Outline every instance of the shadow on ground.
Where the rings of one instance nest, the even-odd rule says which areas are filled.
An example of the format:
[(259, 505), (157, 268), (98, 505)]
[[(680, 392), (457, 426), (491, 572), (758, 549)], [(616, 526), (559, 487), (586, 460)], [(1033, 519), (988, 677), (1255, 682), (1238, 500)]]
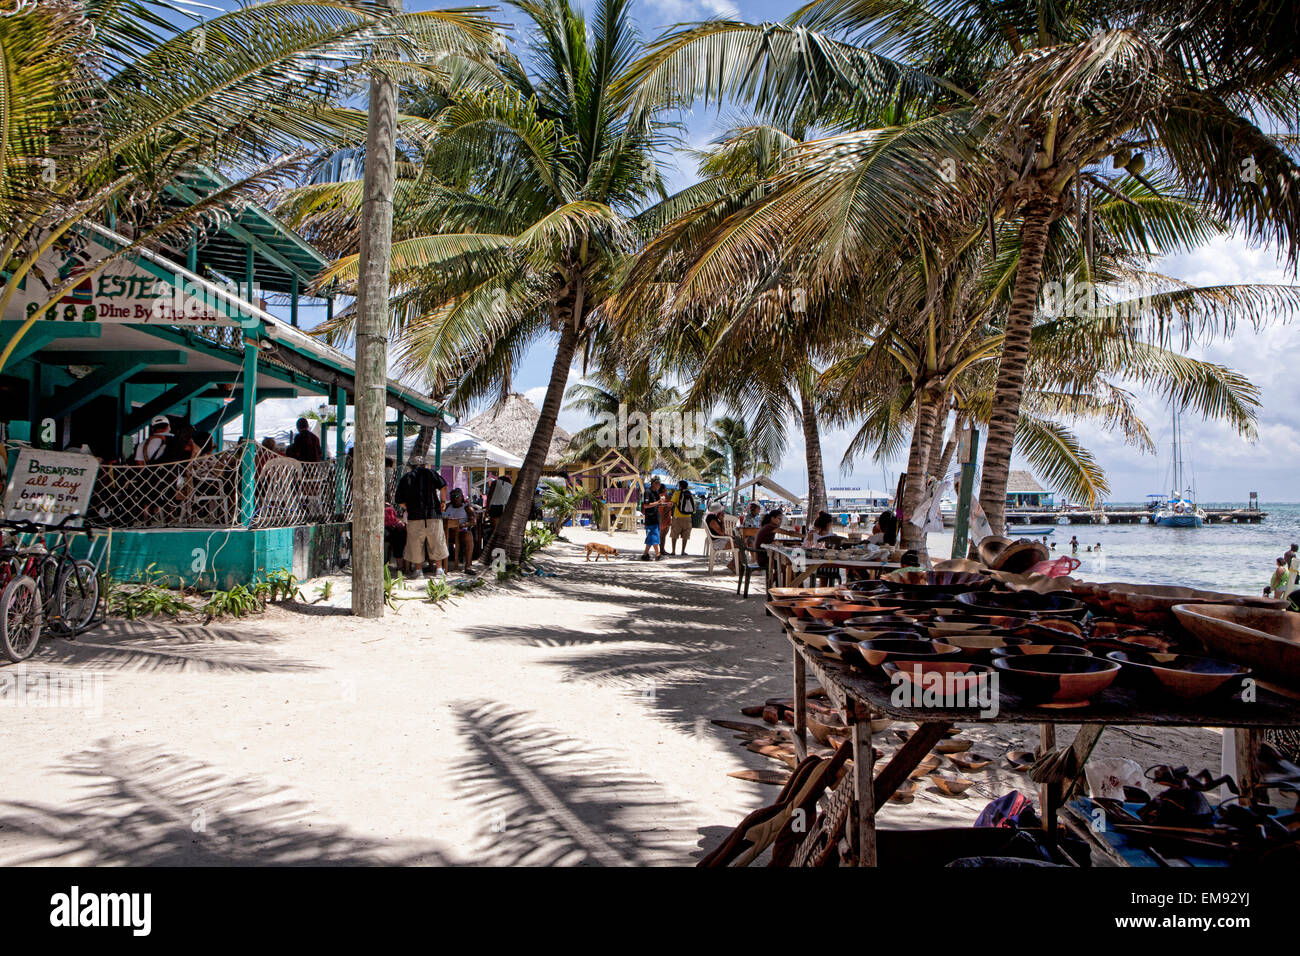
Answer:
[(496, 704), (477, 701), (457, 705), (456, 719), (467, 746), (467, 755), (452, 768), (455, 785), (464, 795), (476, 831), (482, 836), (476, 862), (488, 865), (535, 866), (570, 865), (624, 866), (684, 863), (696, 851), (700, 835), (674, 799), (651, 778), (579, 740), (537, 722), (533, 716)]
[(38, 864), (164, 866), (312, 865), (316, 866), (436, 864), (450, 863), (436, 847), (372, 842), (348, 834), (343, 828), (321, 820), (310, 804), (257, 781), (229, 777), (200, 762), (167, 754), (153, 748), (118, 748), (104, 743), (65, 758), (56, 771), (78, 775), (83, 784), (79, 798), (61, 805), (0, 802), (0, 865)]
[(80, 666), (100, 671), (152, 671), (258, 673), (305, 671), (315, 669), (312, 665), (279, 653), (271, 645), (284, 642), (286, 637), (247, 618), (229, 626), (218, 624), (183, 624), (171, 621), (110, 619), (102, 625), (72, 640), (54, 639), (44, 643), (30, 664), (66, 667)]

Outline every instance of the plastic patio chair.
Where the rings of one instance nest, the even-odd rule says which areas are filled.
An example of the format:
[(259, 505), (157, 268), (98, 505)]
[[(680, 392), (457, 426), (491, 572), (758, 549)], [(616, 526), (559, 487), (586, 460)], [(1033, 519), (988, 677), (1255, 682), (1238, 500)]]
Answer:
[(720, 554), (730, 561), (730, 555), (734, 550), (734, 546), (731, 536), (735, 531), (739, 521), (734, 515), (723, 514), (722, 519), (726, 537), (716, 536), (706, 531), (705, 546), (705, 554), (708, 558), (708, 572), (712, 573)]
[(758, 561), (759, 550), (748, 543), (743, 535), (738, 531), (733, 534), (733, 540), (736, 553), (738, 575), (737, 590), (737, 595), (742, 597), (742, 586), (744, 598), (748, 596), (751, 578), (755, 571), (764, 571), (764, 566)]

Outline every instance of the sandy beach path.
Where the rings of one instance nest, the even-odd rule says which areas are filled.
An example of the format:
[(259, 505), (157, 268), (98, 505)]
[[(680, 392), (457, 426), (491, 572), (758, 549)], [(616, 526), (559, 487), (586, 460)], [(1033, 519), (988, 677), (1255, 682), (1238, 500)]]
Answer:
[[(756, 594), (740, 600), (728, 572), (706, 573), (697, 532), (690, 557), (640, 563), (638, 537), (573, 531), (537, 559), (547, 576), (530, 576), (438, 606), (411, 599), (376, 623), (349, 616), (346, 577), (336, 577), (331, 599), (208, 626), (114, 621), (74, 642), (53, 639), (25, 666), (0, 670), (0, 678), (25, 688), (26, 699), (0, 707), (0, 742), (6, 767), (0, 797), (0, 864), (288, 864), (691, 865), (749, 811), (771, 800), (776, 790), (726, 776), (733, 769), (779, 769), (778, 763), (748, 751), (709, 718), (740, 719), (739, 707), (790, 693), (789, 648)], [(882, 810), (883, 826), (968, 825), (990, 797), (1026, 782), (997, 770), (959, 800), (922, 790), (912, 804)], [(1218, 733), (1197, 731), (1145, 742), (1116, 736), (1108, 744), (1122, 751), (1217, 765)], [(593, 538), (621, 548), (616, 561), (585, 562), (580, 546)], [(989, 751), (1014, 745), (1029, 733), (1000, 727), (988, 740)], [(55, 707), (38, 698), (52, 683), (82, 697)]]

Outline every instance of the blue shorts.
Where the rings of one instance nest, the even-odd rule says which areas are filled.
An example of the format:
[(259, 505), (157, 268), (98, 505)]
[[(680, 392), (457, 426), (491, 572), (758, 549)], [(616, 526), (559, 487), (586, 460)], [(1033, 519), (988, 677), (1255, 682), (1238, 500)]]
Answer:
[(660, 546), (661, 542), (660, 527), (657, 525), (646, 525), (645, 542), (646, 546)]

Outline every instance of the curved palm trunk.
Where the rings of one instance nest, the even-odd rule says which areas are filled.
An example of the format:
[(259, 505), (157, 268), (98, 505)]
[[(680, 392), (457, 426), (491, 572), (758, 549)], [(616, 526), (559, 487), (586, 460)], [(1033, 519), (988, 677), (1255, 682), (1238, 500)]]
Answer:
[(503, 549), (508, 560), (514, 562), (521, 560), (524, 535), (535, 492), (545, 466), (578, 340), (574, 321), (566, 320), (563, 325), (547, 391), (530, 444), (508, 502), (496, 530), (483, 554), (483, 561), (490, 562), (497, 548)]
[(906, 487), (904, 492), (903, 511), (906, 516), (901, 524), (901, 544), (903, 548), (924, 549), (925, 534), (910, 521), (926, 490), (927, 464), (937, 421), (940, 402), (927, 389), (921, 388), (917, 394), (917, 407), (912, 439), (909, 452)]
[(1030, 334), (1037, 306), (1044, 254), (1047, 245), (1049, 228), (1056, 213), (1056, 203), (1049, 199), (1039, 199), (1028, 204), (1020, 230), (1021, 252), (1006, 325), (1005, 340), (1001, 354), (984, 454), (979, 501), (994, 533), (1004, 534), (1005, 522), (1006, 491), (1030, 345)]
[(808, 509), (807, 513), (809, 522), (820, 512), (826, 509), (827, 499), (823, 463), (815, 405), (811, 395), (801, 387), (800, 392), (803, 431), (804, 435), (809, 487)]
[(434, 432), (434, 428), (427, 425), (421, 425), (418, 431), (411, 453), (412, 456), (427, 456), (432, 443)]
[(967, 420), (965, 414), (959, 413), (954, 420), (953, 430), (944, 444), (940, 456), (932, 461), (927, 470), (930, 478), (942, 478), (949, 473), (961, 433), (965, 429)]

